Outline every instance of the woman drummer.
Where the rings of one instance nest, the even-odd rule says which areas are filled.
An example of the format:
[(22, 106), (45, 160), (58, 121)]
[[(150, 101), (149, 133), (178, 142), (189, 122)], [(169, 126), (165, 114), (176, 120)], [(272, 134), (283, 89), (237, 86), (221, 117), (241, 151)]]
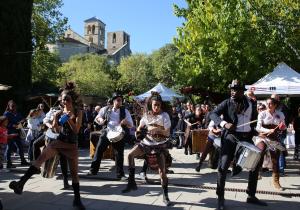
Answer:
[[(278, 105), (276, 100), (272, 98), (268, 98), (267, 101), (267, 110), (260, 112), (258, 116), (258, 120), (256, 130), (258, 131), (259, 135), (260, 138), (257, 139), (256, 146), (260, 148), (262, 151), (266, 151), (267, 146), (266, 142), (271, 141), (279, 142), (279, 135), (281, 131), (286, 129), (285, 123), (284, 118), (285, 120), (284, 114), (280, 111), (276, 110), (277, 105)], [(279, 179), (279, 159), (280, 151), (277, 149), (273, 149), (275, 150), (270, 149), (271, 158), (273, 167), (273, 171), (272, 175), (273, 179), (273, 184), (276, 190), (283, 190), (280, 184)]]
[(147, 104), (151, 105), (152, 110), (149, 112), (144, 114), (137, 129), (137, 134), (146, 128), (148, 130), (146, 136), (139, 144), (135, 145), (128, 155), (129, 171), (129, 175), (127, 187), (121, 192), (126, 193), (132, 190), (136, 190), (137, 188), (135, 180), (135, 167), (134, 158), (139, 157), (143, 157), (146, 153), (150, 152), (152, 147), (159, 147), (162, 152), (157, 155), (157, 161), (159, 172), (161, 179), (161, 183), (163, 190), (163, 202), (168, 206), (170, 205), (170, 201), (168, 195), (168, 179), (166, 175), (166, 165), (167, 143), (167, 138), (170, 134), (171, 121), (168, 114), (162, 110), (162, 106), (163, 102), (161, 96), (157, 93), (152, 93), (149, 99)]
[(63, 110), (56, 112), (54, 117), (53, 124), (53, 131), (59, 133), (58, 139), (50, 144), (44, 149), (39, 157), (34, 162), (20, 179), (19, 181), (12, 181), (9, 185), (10, 188), (13, 189), (16, 194), (22, 194), (24, 185), (31, 176), (35, 174), (39, 174), (42, 163), (53, 157), (59, 153), (63, 154), (64, 156), (68, 158), (69, 165), (72, 178), (72, 186), (74, 191), (74, 195), (73, 206), (80, 210), (84, 210), (85, 208), (82, 203), (80, 197), (79, 187), (78, 164), (78, 133), (81, 126), (82, 118), (82, 112), (79, 106), (79, 95), (75, 92), (75, 88), (74, 83), (68, 82), (62, 90), (61, 95), (63, 106)]

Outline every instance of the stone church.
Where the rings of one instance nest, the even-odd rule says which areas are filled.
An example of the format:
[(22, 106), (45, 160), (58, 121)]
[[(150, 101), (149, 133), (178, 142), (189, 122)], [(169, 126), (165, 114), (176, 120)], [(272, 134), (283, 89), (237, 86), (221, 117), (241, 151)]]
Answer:
[(95, 16), (84, 21), (84, 36), (82, 36), (77, 33), (70, 28), (65, 32), (64, 39), (59, 40), (54, 44), (48, 44), (47, 46), (51, 52), (57, 52), (63, 62), (67, 62), (72, 55), (88, 53), (95, 53), (101, 55), (107, 55), (111, 62), (117, 64), (120, 62), (121, 58), (126, 56), (131, 55), (130, 42), (130, 35), (123, 31), (109, 32), (107, 34), (107, 42), (106, 44), (107, 48), (105, 48), (105, 24)]

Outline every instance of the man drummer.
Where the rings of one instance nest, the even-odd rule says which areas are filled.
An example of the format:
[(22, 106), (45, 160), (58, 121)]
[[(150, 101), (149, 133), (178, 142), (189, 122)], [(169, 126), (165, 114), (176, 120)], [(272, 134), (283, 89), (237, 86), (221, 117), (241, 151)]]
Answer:
[(123, 98), (121, 94), (115, 93), (112, 95), (113, 106), (107, 106), (102, 108), (99, 113), (95, 120), (104, 127), (101, 132), (99, 140), (97, 144), (95, 153), (88, 175), (96, 175), (100, 167), (102, 157), (104, 152), (107, 148), (110, 143), (109, 139), (107, 137), (109, 127), (121, 125), (125, 133), (123, 139), (119, 141), (111, 144), (114, 150), (117, 178), (120, 179), (125, 179), (124, 168), (123, 170), (124, 160), (124, 150), (125, 140), (129, 133), (129, 128), (133, 127), (133, 122), (129, 111), (122, 106), (122, 102)]
[[(233, 80), (229, 87), (231, 91), (231, 97), (225, 100), (218, 105), (211, 113), (210, 117), (215, 123), (217, 125), (224, 128), (221, 138), (221, 149), (220, 160), (218, 170), (217, 188), (216, 193), (218, 196), (218, 205), (217, 210), (224, 210), (224, 190), (226, 178), (226, 173), (231, 161), (233, 160), (236, 149), (237, 144), (237, 140), (246, 141), (253, 144), (252, 140), (254, 128), (253, 124), (249, 123), (257, 118), (257, 113), (255, 105), (243, 94), (245, 90), (244, 86), (241, 82), (237, 80)], [(268, 206), (265, 202), (261, 201), (255, 196), (257, 185), (258, 170), (259, 166), (257, 166), (255, 170), (249, 172), (248, 186), (246, 191), (248, 195), (246, 202), (262, 206)], [(221, 119), (220, 115), (223, 115), (223, 119)]]

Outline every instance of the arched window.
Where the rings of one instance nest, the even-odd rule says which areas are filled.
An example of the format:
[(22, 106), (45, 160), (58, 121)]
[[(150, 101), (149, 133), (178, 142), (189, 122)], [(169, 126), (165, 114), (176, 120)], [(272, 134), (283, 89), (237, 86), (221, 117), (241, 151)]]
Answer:
[(116, 43), (116, 35), (117, 34), (113, 33), (112, 43)]
[(87, 30), (87, 34), (90, 34), (91, 30), (91, 26), (89, 25), (88, 24)]
[(93, 37), (91, 35), (89, 38), (89, 42), (93, 43)]
[(95, 34), (95, 25), (93, 25), (92, 28), (92, 34)]

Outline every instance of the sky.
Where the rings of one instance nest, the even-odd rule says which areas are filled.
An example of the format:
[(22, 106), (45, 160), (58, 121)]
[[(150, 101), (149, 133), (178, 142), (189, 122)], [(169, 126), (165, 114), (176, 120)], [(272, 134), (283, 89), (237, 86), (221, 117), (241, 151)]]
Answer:
[(184, 21), (184, 18), (179, 18), (174, 15), (173, 4), (183, 7), (187, 5), (185, 0), (63, 0), (63, 5), (61, 9), (62, 15), (68, 18), (68, 24), (73, 30), (81, 35), (84, 35), (84, 20), (88, 19), (95, 16), (106, 24), (106, 32), (119, 31), (124, 31), (130, 35), (130, 45), (133, 53), (145, 53), (149, 54), (168, 43), (172, 43), (173, 37), (177, 36), (176, 28), (181, 26)]

